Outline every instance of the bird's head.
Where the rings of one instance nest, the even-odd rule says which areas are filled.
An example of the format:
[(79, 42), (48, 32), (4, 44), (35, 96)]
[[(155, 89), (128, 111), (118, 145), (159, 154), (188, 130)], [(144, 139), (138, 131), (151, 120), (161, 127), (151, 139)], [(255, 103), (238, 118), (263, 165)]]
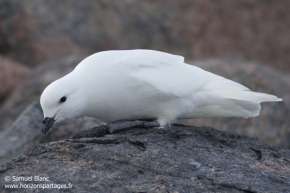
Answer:
[(41, 95), (40, 102), (44, 115), (43, 125), (42, 130), (44, 134), (47, 134), (50, 130), (53, 124), (64, 120), (70, 118), (78, 117), (83, 115), (84, 105), (85, 105), (85, 101), (78, 89), (76, 89), (76, 85), (73, 85), (68, 81), (64, 79), (59, 79), (48, 85)]

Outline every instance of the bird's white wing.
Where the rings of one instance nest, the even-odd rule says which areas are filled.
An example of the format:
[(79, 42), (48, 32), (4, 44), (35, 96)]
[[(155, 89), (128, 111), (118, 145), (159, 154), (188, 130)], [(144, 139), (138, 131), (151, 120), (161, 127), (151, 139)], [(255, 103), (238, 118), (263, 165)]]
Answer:
[(140, 85), (144, 84), (151, 87), (157, 91), (161, 92), (164, 94), (168, 94), (179, 96), (188, 96), (192, 94), (210, 81), (209, 74), (205, 71), (197, 67), (189, 65), (184, 63), (183, 57), (157, 51), (147, 50), (131, 50), (130, 52), (124, 53), (114, 60), (113, 59), (113, 64), (109, 64), (115, 69), (118, 69), (119, 73), (125, 73), (132, 78), (132, 81), (140, 82)]
[(75, 70), (82, 70), (85, 66), (85, 69), (96, 69), (99, 71), (114, 71), (121, 74), (124, 73), (124, 76), (128, 76), (132, 78), (132, 80), (141, 83), (138, 85), (146, 85), (164, 94), (175, 95), (180, 97), (191, 96), (196, 92), (203, 91), (210, 91), (223, 97), (239, 100), (254, 101), (258, 102), (269, 101), (274, 101), (278, 100), (276, 96), (260, 93), (252, 92), (246, 87), (240, 84), (230, 80), (206, 71), (198, 67), (184, 63), (184, 58), (181, 56), (174, 55), (158, 51), (150, 50), (119, 50), (117, 51), (106, 51), (95, 54), (87, 58), (78, 65)]
[(133, 60), (128, 60), (126, 64), (132, 67), (133, 73), (136, 79), (150, 85), (155, 88), (164, 93), (173, 94), (177, 96), (191, 96), (198, 92), (209, 91), (222, 97), (235, 100), (256, 102), (277, 101), (281, 101), (281, 99), (275, 96), (263, 93), (255, 92), (252, 91), (248, 88), (236, 82), (206, 71), (195, 66), (185, 64), (182, 57), (165, 53), (153, 51), (155, 52), (150, 51), (147, 55), (143, 53), (139, 53)]
[[(182, 97), (183, 96), (190, 96), (199, 91), (218, 91), (215, 93), (230, 96), (229, 91), (230, 90), (250, 91), (248, 88), (240, 84), (222, 77), (206, 71), (200, 68), (184, 63), (183, 57), (156, 51), (146, 50), (135, 50), (135, 52), (130, 50), (130, 54), (123, 54), (115, 63), (114, 67), (120, 69), (120, 73), (124, 68), (128, 73), (128, 69), (130, 69), (130, 74), (134, 79), (135, 81), (139, 81), (156, 89), (165, 94), (171, 94)], [(222, 91), (228, 91), (223, 93)]]

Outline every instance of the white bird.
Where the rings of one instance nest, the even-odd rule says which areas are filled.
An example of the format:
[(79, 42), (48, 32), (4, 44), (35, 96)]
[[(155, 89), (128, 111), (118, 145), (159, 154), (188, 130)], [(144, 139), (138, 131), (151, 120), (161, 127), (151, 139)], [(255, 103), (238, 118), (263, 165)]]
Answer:
[(43, 121), (43, 131), (46, 135), (54, 122), (59, 122), (65, 119), (83, 116), (87, 116), (92, 117), (107, 123), (122, 121), (145, 120), (152, 120), (151, 125), (164, 126), (178, 119), (184, 119), (208, 117), (251, 117), (258, 116), (261, 107), (260, 102), (281, 101), (283, 100), (272, 95), (251, 91), (250, 89), (240, 84), (209, 72), (195, 66), (184, 63), (184, 57), (158, 51), (148, 50), (120, 50), (118, 51), (105, 51), (94, 54), (86, 58), (76, 66), (72, 72), (61, 78), (51, 83), (43, 92), (40, 100), (45, 119)]

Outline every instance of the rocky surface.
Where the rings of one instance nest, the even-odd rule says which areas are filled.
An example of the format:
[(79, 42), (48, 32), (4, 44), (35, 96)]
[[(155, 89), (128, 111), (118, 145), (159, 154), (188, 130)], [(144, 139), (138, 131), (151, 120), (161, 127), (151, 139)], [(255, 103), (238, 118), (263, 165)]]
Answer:
[(55, 141), (62, 139), (68, 138), (72, 133), (81, 131), (97, 126), (101, 124), (101, 122), (95, 119), (86, 117), (71, 119), (53, 125), (52, 130), (48, 135), (44, 135), (41, 129), (42, 127), (43, 113), (39, 102), (34, 102), (30, 105), (22, 112), (11, 126), (0, 132), (0, 163), (10, 160), (16, 156), (22, 153), (32, 146), (41, 143)]
[(50, 60), (55, 60), (70, 55), (85, 52), (93, 53), (101, 50), (116, 49), (150, 48), (185, 55), (192, 58), (225, 57), (239, 57), (261, 61), (280, 69), (290, 71), (290, 58), (289, 54), (290, 42), (289, 36), (290, 18), (287, 9), (290, 5), (290, 1), (258, 0), (220, 0), (186, 1), (188, 0), (172, 1), (156, 0), (140, 1), (88, 0), (84, 1), (74, 0), (64, 0), (60, 1), (50, 0), (27, 0), (23, 1), (15, 0), (0, 0), (0, 52), (8, 55), (31, 66), (40, 64)]
[[(1, 192), (16, 192), (20, 190), (4, 188), (6, 184), (21, 184), (12, 180), (14, 175), (23, 177), (34, 176), (49, 177), (47, 182), (30, 181), (21, 183), (26, 184), (31, 183), (58, 184), (73, 185), (68, 189), (60, 189), (64, 192), (166, 192), (179, 192), (249, 192), (253, 193), (260, 192), (266, 193), (290, 192), (290, 151), (269, 145), (259, 140), (235, 134), (218, 131), (214, 129), (203, 127), (187, 127), (176, 125), (170, 128), (133, 129), (114, 134), (109, 134), (97, 137), (74, 139), (68, 139), (34, 146), (18, 157), (7, 163), (0, 165), (0, 179), (10, 177), (10, 182), (0, 181)], [(58, 189), (33, 189), (34, 192), (58, 192)], [(31, 192), (31, 189), (21, 189), (22, 192)]]
[(29, 106), (32, 103), (40, 100), (40, 96), (44, 89), (48, 85), (55, 80), (63, 76), (72, 71), (75, 67), (81, 60), (85, 58), (85, 56), (70, 56), (54, 61), (48, 62), (44, 64), (30, 72), (22, 82), (9, 96), (3, 103), (0, 107), (0, 131), (5, 129), (9, 127), (13, 123), (23, 110)]

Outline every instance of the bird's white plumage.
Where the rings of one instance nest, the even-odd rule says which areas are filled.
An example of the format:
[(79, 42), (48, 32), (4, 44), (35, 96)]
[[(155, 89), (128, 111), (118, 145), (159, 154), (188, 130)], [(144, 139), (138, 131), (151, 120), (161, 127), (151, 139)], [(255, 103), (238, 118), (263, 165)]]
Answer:
[[(45, 116), (55, 116), (58, 121), (68, 118), (79, 116), (90, 116), (108, 122), (119, 120), (150, 119), (157, 119), (160, 124), (164, 125), (178, 119), (208, 117), (247, 117), (258, 116), (260, 109), (260, 102), (273, 101), (282, 101), (275, 96), (262, 93), (252, 92), (247, 87), (196, 67), (184, 63), (183, 57), (157, 51), (149, 50), (124, 50), (122, 51), (106, 51), (97, 53), (85, 59), (68, 75), (54, 82), (46, 88), (41, 97), (41, 103)], [(63, 104), (59, 104), (58, 101), (62, 96), (67, 96), (67, 101)]]

